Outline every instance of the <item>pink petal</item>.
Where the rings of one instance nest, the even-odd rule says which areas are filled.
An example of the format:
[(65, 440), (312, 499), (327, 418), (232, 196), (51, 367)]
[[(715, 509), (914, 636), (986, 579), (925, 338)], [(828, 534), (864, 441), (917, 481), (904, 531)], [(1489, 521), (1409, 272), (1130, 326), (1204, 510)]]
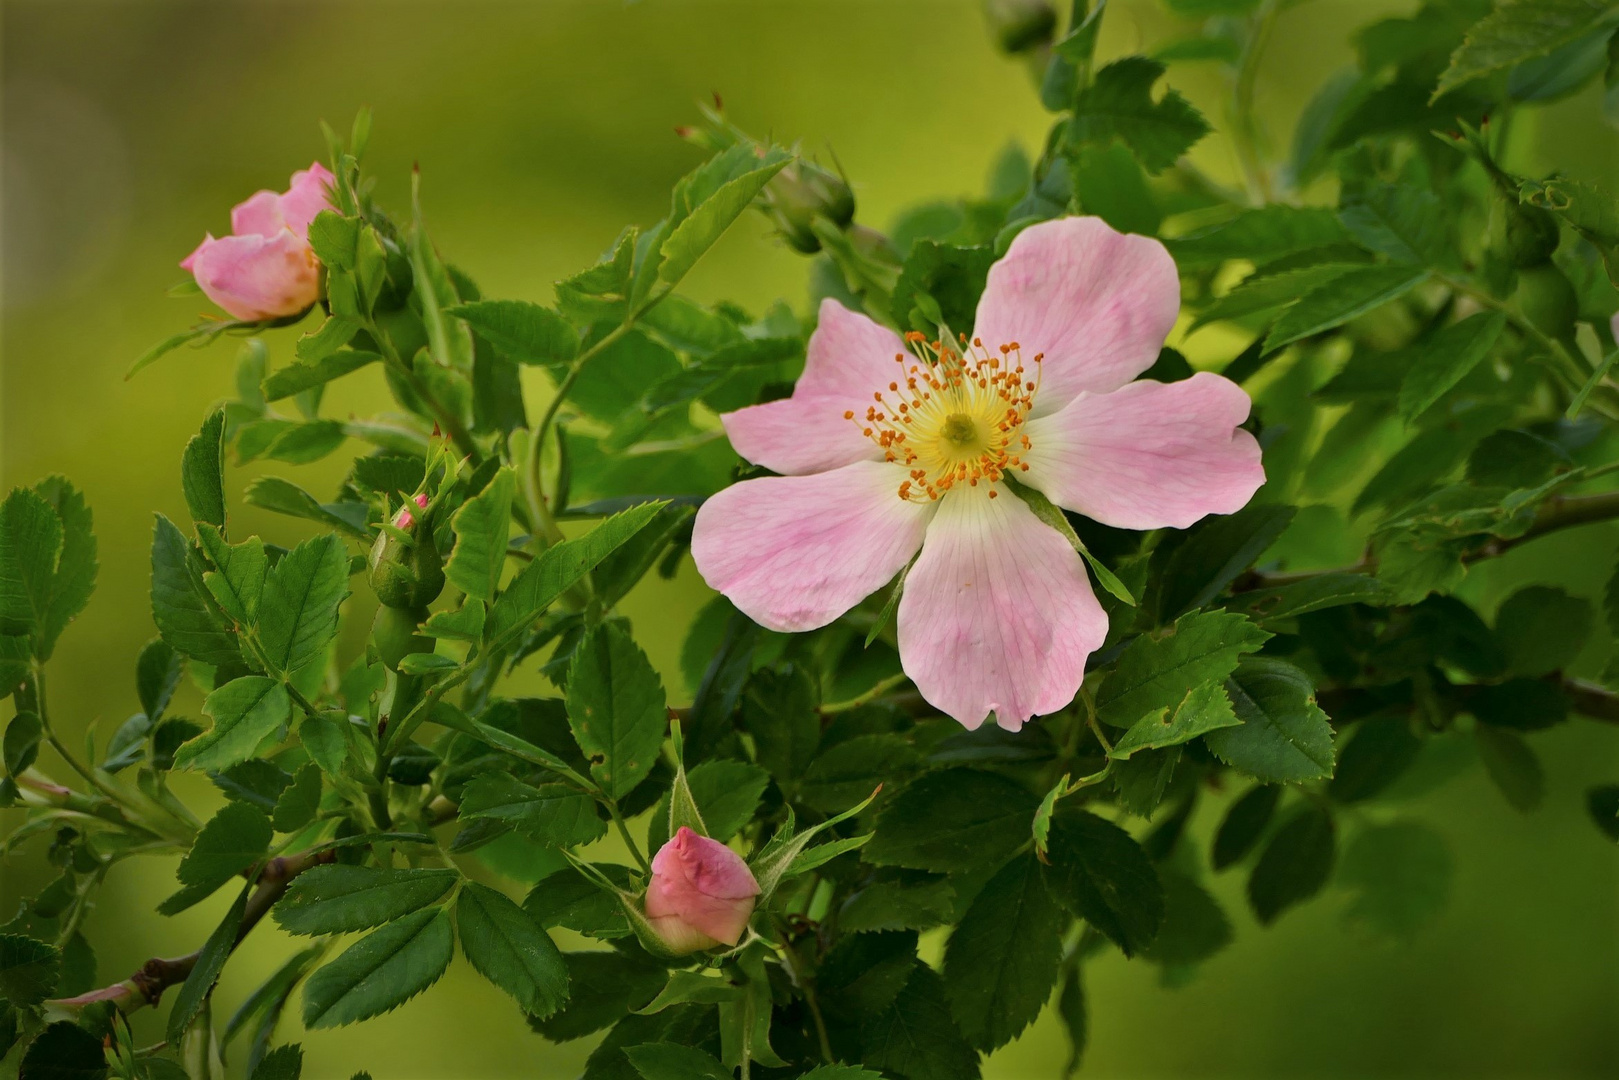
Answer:
[(334, 208), (331, 197), (331, 188), (335, 181), (333, 174), (324, 166), (316, 161), (309, 169), (293, 173), (287, 192), (280, 197), (280, 215), (286, 226), (302, 239), (307, 239), (308, 226), (321, 211)]
[[(791, 398), (728, 413), (721, 417), (736, 452), (749, 461), (784, 475), (802, 475), (831, 469), (858, 461), (880, 459), (883, 451), (863, 435), (859, 421), (875, 402), (872, 396), (900, 378), (903, 369), (894, 357), (907, 354), (900, 336), (863, 315), (850, 311), (834, 300), (828, 298), (821, 303), (818, 326), (808, 342), (805, 368)], [(855, 419), (845, 418), (845, 412), (854, 412)]]
[(272, 237), (233, 236), (205, 241), (187, 261), (201, 289), (213, 302), (237, 319), (252, 321), (296, 314), (310, 307), (319, 297), (318, 265), (308, 244), (284, 229)]
[(205, 238), (191, 254), (179, 264), (182, 269), (192, 272), (196, 261), (204, 249), (215, 242), (215, 238), (209, 233), (205, 233)]
[(1086, 657), (1104, 641), (1108, 621), (1094, 595), (1079, 556), (1065, 538), (1039, 521), (1019, 497), (997, 484), (998, 498), (990, 499), (982, 489), (955, 490), (940, 501), (940, 509), (928, 529), (922, 553), (909, 572), (898, 611), (898, 640), (903, 668), (927, 701), (973, 730), (993, 711), (999, 726), (1016, 731), (1030, 716), (1055, 712), (1071, 702), (1083, 679)]
[(1071, 217), (1035, 224), (1016, 236), (1006, 255), (992, 266), (977, 310), (974, 334), (990, 351), (1015, 341), (1028, 368), (1035, 354), (1044, 353), (1034, 415), (1051, 413), (1084, 391), (1102, 393), (1117, 389), (1153, 365), (1178, 314), (1180, 290), (1174, 261), (1159, 240), (1118, 233), (1096, 217)]
[(644, 902), (647, 915), (666, 942), (677, 952), (710, 944), (702, 938), (735, 946), (745, 929), (761, 889), (743, 859), (725, 845), (683, 826), (657, 853), (651, 863), (652, 875)]
[(908, 475), (902, 466), (881, 462), (858, 462), (817, 475), (753, 479), (727, 488), (706, 501), (695, 520), (691, 554), (704, 579), (756, 622), (777, 631), (804, 631), (824, 626), (892, 579), (919, 548), (934, 506), (903, 501), (896, 492)]
[(238, 236), (256, 236), (271, 237), (286, 227), (282, 215), (281, 198), (277, 193), (267, 190), (261, 190), (233, 208), (231, 215), (232, 233)]
[(1265, 480), (1258, 441), (1237, 426), (1247, 418), (1251, 401), (1240, 387), (1222, 376), (1205, 372), (1171, 384), (1142, 380), (1111, 393), (1079, 396), (1059, 412), (1030, 421), (1026, 429), (1033, 447), (1024, 457), (1031, 468), (1022, 477), (1061, 506), (1111, 526), (1130, 529), (1185, 528), (1208, 514), (1231, 514), (1244, 506)]

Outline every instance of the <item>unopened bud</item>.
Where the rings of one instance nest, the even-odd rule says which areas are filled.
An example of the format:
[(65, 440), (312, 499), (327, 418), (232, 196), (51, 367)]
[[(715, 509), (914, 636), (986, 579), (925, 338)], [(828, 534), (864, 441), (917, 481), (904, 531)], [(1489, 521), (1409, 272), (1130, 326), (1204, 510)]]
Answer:
[(744, 860), (727, 846), (682, 826), (655, 856), (651, 864), (652, 874), (645, 900), (645, 914), (655, 934), (672, 954), (683, 955), (724, 945), (734, 946), (739, 942), (753, 911), (761, 887)]
[(817, 218), (825, 219), (840, 229), (848, 227), (855, 214), (855, 199), (852, 191), (842, 177), (810, 162), (800, 160), (785, 168), (772, 179), (766, 190), (767, 212), (777, 225), (782, 235), (794, 249), (811, 255), (821, 249), (812, 225)]
[[(439, 595), (445, 583), (442, 559), (434, 543), (431, 528), (419, 524), (409, 505), (396, 515), (394, 523), (397, 528), (412, 532), (413, 542), (408, 543), (385, 531), (378, 535), (369, 557), (369, 581), (384, 607), (411, 609), (424, 607)], [(417, 495), (412, 500), (418, 510), (425, 509), (428, 501), (426, 495)]]
[(985, 16), (998, 47), (1008, 55), (1017, 55), (1050, 43), (1054, 38), (1058, 15), (1048, 0), (984, 0)]

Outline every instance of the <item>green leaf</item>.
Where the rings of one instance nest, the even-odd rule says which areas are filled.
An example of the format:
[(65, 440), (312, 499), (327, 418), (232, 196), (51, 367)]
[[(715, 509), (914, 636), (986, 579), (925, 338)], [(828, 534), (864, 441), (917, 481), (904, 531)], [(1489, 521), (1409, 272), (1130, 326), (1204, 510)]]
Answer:
[(1392, 602), (1391, 590), (1376, 578), (1357, 573), (1325, 573), (1286, 585), (1235, 594), (1227, 606), (1228, 610), (1238, 611), (1260, 622), (1278, 621), (1315, 611), (1352, 604), (1383, 606)]
[(256, 622), (268, 567), (268, 557), (262, 540), (257, 535), (237, 545), (228, 544), (214, 526), (199, 522), (197, 529), (200, 547), (218, 570), (203, 572), (203, 583), (225, 614), (240, 626), (251, 626)]
[(1065, 1080), (1077, 1071), (1088, 1041), (1088, 1016), (1080, 966), (1076, 964), (1068, 972), (1058, 997), (1057, 1013), (1068, 1037), (1070, 1049), (1062, 1074)]
[(1248, 659), (1225, 684), (1241, 726), (1214, 731), (1204, 737), (1206, 745), (1220, 760), (1264, 782), (1298, 781), (1331, 777), (1334, 766), (1333, 731), (1326, 715), (1315, 704), (1313, 687), (1306, 673), (1285, 662), (1265, 657)]
[(1303, 294), (1340, 277), (1361, 264), (1347, 261), (1333, 261), (1293, 268), (1257, 270), (1200, 311), (1192, 325), (1193, 329), (1218, 321), (1244, 319), (1249, 316), (1262, 316), (1266, 322), (1272, 321)]
[(63, 524), (49, 503), (37, 491), (19, 488), (12, 491), (0, 508), (0, 631), (9, 634), (38, 634), (46, 626), (54, 576), (63, 543)]
[(669, 973), (669, 981), (653, 1000), (636, 1012), (646, 1015), (654, 1014), (675, 1005), (692, 1003), (699, 1004), (715, 1004), (737, 1000), (744, 996), (744, 989), (724, 977), (710, 977), (700, 973), (676, 970)]
[(1538, 757), (1526, 741), (1514, 732), (1496, 726), (1481, 724), (1475, 729), (1475, 741), (1486, 772), (1512, 807), (1522, 813), (1529, 813), (1539, 808), (1545, 797), (1546, 778)]
[(748, 680), (741, 701), (741, 723), (754, 740), (756, 760), (783, 786), (800, 777), (818, 749), (821, 737), (818, 687), (804, 665), (795, 664), (759, 670)]
[(506, 823), (532, 839), (551, 846), (570, 847), (589, 843), (605, 835), (606, 826), (597, 815), (595, 800), (563, 784), (544, 784), (536, 787), (525, 784), (505, 773), (495, 772), (481, 775), (466, 786), (461, 801), (461, 817), (466, 820), (486, 818)]
[[(1090, 566), (1098, 581), (1106, 591), (1127, 605), (1134, 606), (1137, 601), (1119, 579), (1087, 549), (1061, 511), (1041, 492), (1008, 477), (1005, 485), (1026, 504), (1040, 521), (1054, 529), (1066, 539)], [(898, 589), (895, 597), (890, 603), (897, 603)]]
[(371, 536), (365, 525), (366, 507), (364, 503), (350, 502), (323, 504), (296, 485), (279, 477), (263, 476), (253, 481), (245, 491), (244, 498), (247, 503), (282, 514), (307, 519), (329, 527), (338, 529), (360, 539), (369, 540)]
[(1463, 379), (1490, 352), (1506, 325), (1506, 314), (1498, 311), (1477, 313), (1440, 331), (1424, 344), (1416, 361), (1407, 372), (1400, 390), (1399, 411), (1408, 423), (1416, 419)]
[(1439, 196), (1433, 192), (1412, 186), (1380, 183), (1361, 188), (1343, 202), (1338, 215), (1348, 232), (1363, 246), (1399, 262), (1417, 265), (1438, 266), (1452, 260), (1446, 212)]
[(625, 1048), (623, 1052), (643, 1080), (732, 1080), (733, 1072), (711, 1055), (696, 1048), (658, 1041)]
[(3, 742), (0, 746), (3, 751), (3, 760), (6, 774), (14, 779), (22, 774), (37, 758), (38, 750), (44, 731), (42, 719), (34, 712), (18, 712), (6, 726)]
[(1184, 615), (1163, 635), (1144, 634), (1129, 642), (1095, 697), (1099, 719), (1114, 726), (1128, 728), (1144, 717), (1179, 708), (1189, 693), (1203, 684), (1222, 681), (1236, 669), (1242, 654), (1256, 651), (1271, 635), (1240, 615), (1219, 611)]
[(422, 216), (419, 193), (419, 172), (412, 175), (412, 198), (413, 226), (408, 237), (408, 250), (413, 273), (412, 299), (418, 303), (426, 331), (428, 352), (438, 368), (469, 374), (473, 364), (473, 344), (470, 330), (459, 321), (447, 317), (446, 311), (458, 305), (460, 300), (454, 283), (427, 234)]
[(579, 347), (579, 335), (572, 325), (551, 309), (531, 302), (514, 300), (486, 300), (456, 305), (446, 312), (461, 319), (505, 356), (521, 364), (559, 367), (574, 359)]
[(240, 656), (235, 635), (221, 621), (210, 606), (200, 569), (185, 538), (170, 520), (158, 513), (156, 520), (151, 558), (152, 562), (151, 602), (153, 618), (164, 641), (178, 652), (207, 664), (219, 665), (239, 662)]
[(199, 433), (188, 441), (182, 458), (182, 487), (193, 521), (209, 523), (223, 529), (226, 512), (223, 485), (223, 447), (225, 412), (221, 406), (212, 411), (205, 420)]
[(1115, 142), (1105, 146), (1078, 144), (1066, 148), (1075, 195), (1083, 211), (1100, 217), (1117, 231), (1151, 236), (1157, 234), (1163, 215), (1156, 204), (1141, 165), (1127, 147)]
[(802, 803), (826, 813), (839, 812), (870, 797), (883, 783), (900, 784), (921, 768), (922, 757), (907, 739), (890, 732), (856, 736), (839, 743), (822, 752), (808, 767), (799, 786), (799, 798)]
[(1161, 619), (1171, 618), (1208, 604), (1263, 555), (1290, 525), (1296, 513), (1293, 506), (1273, 504), (1252, 504), (1233, 514), (1212, 517), (1199, 524), (1174, 552), (1166, 565), (1159, 586), (1158, 609)]
[(330, 534), (305, 540), (280, 559), (267, 575), (256, 630), (265, 656), (274, 671), (291, 674), (321, 656), (337, 632), (338, 607), (348, 595), (349, 558), (343, 543), (336, 535)]
[(1593, 822), (1608, 839), (1619, 843), (1619, 785), (1598, 785), (1587, 790), (1586, 797), (1587, 811)]
[(1424, 741), (1412, 733), (1409, 718), (1405, 715), (1367, 717), (1356, 724), (1352, 736), (1340, 751), (1336, 771), (1326, 790), (1334, 800), (1341, 803), (1354, 803), (1372, 797), (1397, 780), (1419, 755)]
[(455, 918), (462, 949), (473, 966), (490, 981), (513, 997), (528, 1015), (542, 1018), (552, 1015), (567, 1001), (569, 985), (566, 964), (553, 942), (526, 911), (504, 895), (484, 885), (469, 882), (462, 886), (455, 903)]
[[(275, 372), (263, 381), (261, 389), (266, 401), (272, 402), (287, 398), (340, 378), (380, 360), (380, 355), (373, 352), (349, 349), (339, 349), (316, 359), (291, 364)], [(341, 320), (328, 320), (328, 325)]]
[(910, 886), (901, 881), (881, 881), (866, 886), (848, 897), (838, 914), (837, 925), (844, 933), (858, 933), (913, 929), (921, 930), (951, 922), (954, 906), (954, 890), (947, 881), (927, 880), (920, 884)]
[(1335, 827), (1332, 815), (1314, 805), (1304, 807), (1280, 828), (1267, 845), (1249, 879), (1247, 892), (1252, 908), (1262, 924), (1269, 925), (1285, 910), (1313, 896), (1322, 889), (1330, 878), (1335, 857)]
[(1428, 271), (1422, 268), (1398, 266), (1374, 266), (1353, 269), (1311, 290), (1285, 312), (1267, 336), (1264, 348), (1267, 353), (1275, 351), (1292, 342), (1327, 331), (1403, 295), (1426, 279)]
[(23, 935), (7, 933), (0, 935), (0, 997), (15, 1006), (29, 1007), (38, 1005), (50, 997), (56, 987), (61, 965), (61, 952), (50, 944)]
[[(723, 843), (731, 838), (750, 821), (769, 782), (769, 776), (761, 769), (749, 763), (725, 759), (703, 762), (685, 774), (685, 788), (700, 818), (701, 831), (693, 824), (694, 830)], [(672, 834), (668, 827), (674, 790), (660, 802), (649, 827), (648, 844), (653, 851), (662, 847)]]
[(384, 1014), (428, 988), (442, 976), (454, 953), (450, 917), (443, 908), (434, 907), (414, 912), (369, 934), (311, 976), (304, 987), (303, 1023), (310, 1029), (338, 1026)]
[(1454, 872), (1452, 855), (1442, 835), (1416, 821), (1399, 821), (1363, 829), (1347, 846), (1338, 879), (1357, 894), (1345, 912), (1345, 919), (1383, 936), (1402, 941), (1412, 941), (1447, 905)]
[(647, 1004), (666, 982), (669, 973), (644, 955), (629, 955), (613, 951), (564, 953), (571, 991), (566, 1006), (555, 1014), (532, 1025), (537, 1032), (556, 1043), (576, 1039), (607, 1027)]
[(592, 629), (576, 649), (567, 682), (567, 709), (570, 726), (579, 747), (590, 761), (591, 774), (612, 799), (621, 799), (645, 778), (657, 760), (667, 724), (666, 699), (661, 682), (650, 662), (620, 622), (609, 622)]
[(658, 278), (669, 286), (678, 283), (763, 190), (765, 186), (791, 159), (784, 158), (747, 172), (727, 181), (694, 208), (669, 234), (660, 248), (662, 260), (658, 267)]
[(60, 1020), (46, 1025), (24, 1051), (18, 1066), (17, 1080), (103, 1080), (109, 1074), (101, 1040), (72, 1021)]
[(192, 1021), (203, 1008), (239, 937), (247, 901), (255, 886), (251, 880), (240, 892), (223, 919), (211, 933), (199, 952), (196, 962), (187, 976), (176, 997), (167, 1021), (167, 1037), (171, 1045), (178, 1046)]
[(175, 873), (182, 884), (212, 890), (249, 869), (265, 855), (273, 835), (271, 824), (262, 811), (244, 802), (229, 802), (203, 826)]
[(1072, 142), (1104, 145), (1116, 138), (1128, 145), (1149, 173), (1155, 175), (1170, 167), (1211, 129), (1200, 113), (1174, 89), (1167, 90), (1154, 102), (1151, 91), (1166, 69), (1161, 63), (1138, 55), (1111, 62), (1097, 71), (1090, 86), (1080, 92), (1073, 107), (1068, 136)]
[[(597, 938), (623, 937), (630, 933), (616, 894), (569, 864), (537, 882), (524, 901), (523, 907), (544, 929), (559, 926)], [(594, 864), (595, 868), (624, 890), (632, 890), (628, 868), (611, 864)]]
[(453, 869), (387, 869), (335, 864), (313, 867), (297, 877), (273, 910), (276, 921), (290, 933), (305, 935), (344, 933), (377, 927), (436, 903), (460, 878)]
[(1593, 608), (1588, 600), (1570, 595), (1561, 588), (1546, 586), (1529, 586), (1516, 591), (1502, 603), (1496, 615), (1495, 633), (1508, 657), (1510, 673), (1523, 676), (1542, 676), (1561, 669), (1572, 663), (1582, 650), (1594, 622)]
[(607, 557), (592, 573), (593, 585), (603, 608), (609, 610), (625, 597), (653, 566), (671, 543), (683, 534), (689, 536), (690, 523), (696, 512), (693, 505), (669, 503), (662, 508), (653, 522), (639, 532), (634, 538)]
[(251, 1080), (300, 1080), (303, 1066), (303, 1052), (300, 1044), (286, 1044), (272, 1049), (262, 1057), (252, 1071)]
[(469, 596), (493, 603), (505, 565), (512, 506), (516, 491), (516, 475), (510, 468), (501, 468), (481, 492), (464, 503), (451, 520), (457, 542), (444, 569), (447, 579)]
[(183, 744), (175, 754), (175, 768), (219, 770), (254, 756), (261, 743), (284, 730), (290, 718), (291, 701), (286, 689), (280, 682), (261, 676), (243, 676), (228, 683), (209, 694), (202, 709), (214, 722), (210, 730)]
[(403, 674), (418, 676), (442, 674), (454, 670), (460, 666), (453, 658), (432, 653), (415, 653), (407, 655), (400, 660), (399, 671)]
[(1045, 880), (1057, 902), (1113, 941), (1128, 957), (1149, 946), (1156, 935), (1164, 915), (1164, 890), (1152, 862), (1138, 843), (1124, 830), (1080, 808), (1061, 805), (1052, 817), (1048, 849), (1050, 862), (1043, 869)]
[(940, 976), (924, 964), (915, 964), (902, 990), (887, 1011), (868, 1018), (860, 1027), (861, 1061), (888, 1074), (927, 1080), (977, 1080), (980, 1074), (977, 1058), (952, 1018)]
[(968, 769), (948, 769), (919, 778), (887, 803), (878, 816), (875, 837), (864, 849), (864, 859), (876, 865), (900, 866), (942, 872), (966, 871), (998, 865), (1027, 840), (1039, 799), (1025, 788), (1000, 774)]
[(272, 822), (276, 831), (285, 833), (300, 830), (312, 822), (318, 813), (322, 790), (320, 765), (309, 761), (294, 774), (293, 783), (279, 795), (272, 813)]
[(1294, 253), (1344, 242), (1349, 237), (1335, 212), (1321, 207), (1300, 208), (1279, 203), (1260, 208), (1241, 211), (1229, 220), (1166, 241), (1166, 245), (1182, 268), (1217, 265), (1231, 259), (1242, 259), (1261, 264)]
[(1433, 99), (1473, 79), (1547, 53), (1581, 37), (1614, 14), (1615, 7), (1611, 0), (1500, 0), (1495, 9), (1471, 28), (1453, 54), (1432, 95)]
[(559, 543), (547, 549), (512, 580), (491, 608), (485, 628), (486, 642), (490, 651), (504, 651), (512, 646), (549, 605), (580, 580), (612, 552), (627, 541), (656, 516), (662, 503), (652, 502), (639, 505), (607, 519), (586, 535)]
[[(1234, 935), (1230, 923), (1216, 900), (1197, 881), (1178, 871), (1170, 870), (1163, 874), (1165, 890), (1165, 916), (1160, 932), (1144, 957), (1169, 969), (1184, 969), (1208, 959), (1229, 945)], [(1165, 970), (1166, 981), (1172, 977), (1171, 970)]]
[(1032, 854), (1021, 855), (1005, 866), (990, 879), (970, 905), (950, 937), (944, 956), (943, 978), (952, 1009), (963, 1035), (974, 1048), (987, 1052), (1010, 1042), (1040, 1014), (1056, 979), (1062, 948), (1063, 913), (1042, 881), (1041, 865)]
[(1116, 759), (1128, 759), (1136, 751), (1176, 746), (1212, 731), (1241, 724), (1221, 683), (1212, 682), (1200, 685), (1191, 690), (1173, 711), (1166, 708), (1142, 717), (1114, 745), (1110, 756)]

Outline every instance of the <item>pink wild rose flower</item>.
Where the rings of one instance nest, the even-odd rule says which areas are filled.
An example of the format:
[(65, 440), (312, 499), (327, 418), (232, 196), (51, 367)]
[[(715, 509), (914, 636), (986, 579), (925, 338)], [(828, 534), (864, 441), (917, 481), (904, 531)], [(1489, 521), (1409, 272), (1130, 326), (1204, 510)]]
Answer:
[(320, 295), (319, 263), (307, 240), (309, 224), (321, 211), (331, 209), (330, 187), (335, 177), (323, 166), (316, 162), (308, 169), (293, 174), (287, 192), (280, 194), (264, 189), (232, 209), (232, 235), (216, 238), (210, 234), (180, 266), (193, 274), (204, 295), (238, 320), (256, 321), (298, 314), (316, 302)]
[(1169, 384), (1133, 379), (1153, 365), (1179, 311), (1179, 282), (1173, 259), (1157, 239), (1117, 233), (1097, 217), (1072, 217), (1035, 225), (1023, 231), (990, 270), (969, 347), (940, 349), (913, 339), (914, 356), (895, 332), (826, 299), (793, 396), (723, 415), (725, 430), (739, 455), (782, 476), (742, 481), (707, 500), (696, 519), (692, 553), (704, 579), (755, 621), (777, 631), (808, 631), (828, 624), (910, 566), (896, 618), (903, 669), (929, 703), (973, 729), (990, 714), (1007, 730), (1068, 705), (1082, 682), (1086, 657), (1103, 643), (1108, 625), (1077, 551), (1007, 486), (1009, 478), (1042, 492), (1056, 505), (1123, 529), (1185, 528), (1207, 515), (1240, 510), (1264, 481), (1259, 445), (1242, 429), (1251, 401), (1237, 384), (1210, 372)]
[(645, 898), (645, 912), (657, 936), (675, 954), (687, 954), (723, 944), (734, 946), (740, 941), (761, 889), (744, 860), (724, 844), (698, 834), (684, 826), (656, 853), (651, 865), (652, 875)]

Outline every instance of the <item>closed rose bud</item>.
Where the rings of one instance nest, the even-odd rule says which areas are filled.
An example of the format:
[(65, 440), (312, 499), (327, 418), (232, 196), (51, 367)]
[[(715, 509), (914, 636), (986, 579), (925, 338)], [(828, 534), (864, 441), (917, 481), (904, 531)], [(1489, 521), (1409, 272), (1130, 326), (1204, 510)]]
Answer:
[(232, 235), (216, 238), (210, 234), (180, 266), (193, 274), (203, 294), (238, 320), (257, 321), (298, 314), (313, 305), (320, 297), (320, 265), (307, 239), (309, 225), (320, 212), (331, 208), (330, 187), (335, 177), (317, 162), (307, 170), (295, 173), (285, 194), (262, 190), (232, 210)]
[(651, 865), (652, 875), (645, 899), (645, 912), (654, 931), (671, 953), (684, 954), (739, 942), (754, 908), (760, 887), (743, 859), (723, 844), (682, 827), (655, 855)]
[(424, 607), (439, 595), (445, 582), (442, 558), (436, 547), (431, 528), (418, 528), (419, 523), (412, 509), (425, 510), (429, 500), (425, 494), (418, 494), (396, 514), (393, 523), (396, 528), (412, 532), (415, 543), (409, 544), (386, 532), (379, 532), (369, 557), (369, 580), (381, 603), (387, 607), (413, 609)]

